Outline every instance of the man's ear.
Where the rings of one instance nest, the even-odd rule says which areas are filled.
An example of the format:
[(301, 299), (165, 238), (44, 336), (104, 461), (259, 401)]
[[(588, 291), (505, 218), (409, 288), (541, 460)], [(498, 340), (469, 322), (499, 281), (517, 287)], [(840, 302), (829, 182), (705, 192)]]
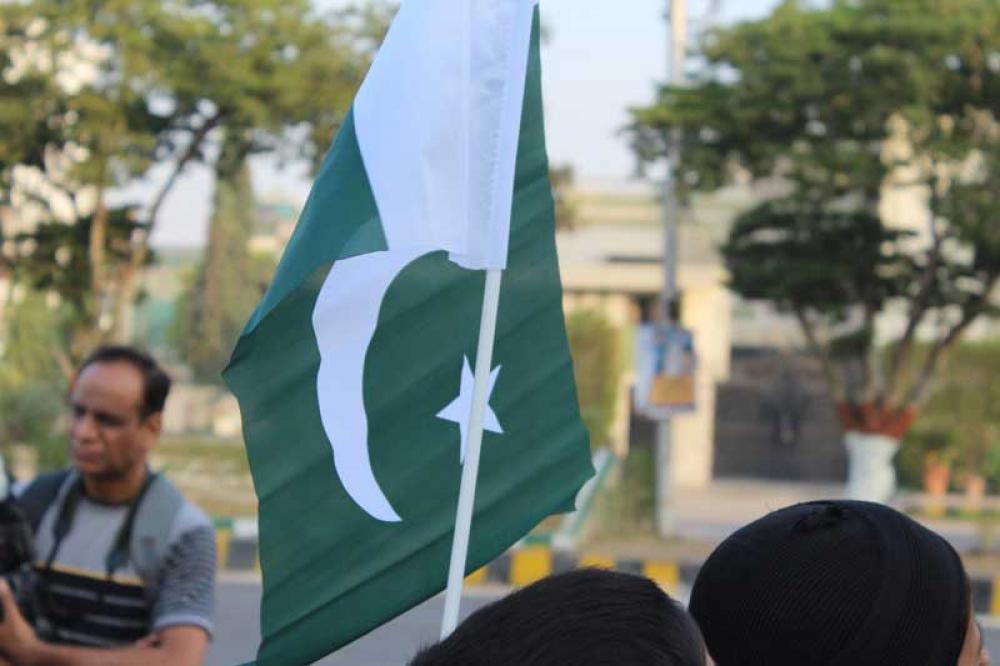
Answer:
[(154, 441), (158, 438), (162, 431), (163, 419), (162, 412), (155, 412), (146, 417), (142, 427), (150, 434)]

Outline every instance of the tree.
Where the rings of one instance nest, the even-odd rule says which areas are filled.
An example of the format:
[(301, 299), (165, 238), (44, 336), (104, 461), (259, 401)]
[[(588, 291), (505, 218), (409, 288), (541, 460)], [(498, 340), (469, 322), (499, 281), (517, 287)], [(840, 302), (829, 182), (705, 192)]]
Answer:
[(218, 381), (240, 331), (263, 292), (262, 286), (269, 276), (258, 273), (251, 259), (248, 246), (255, 214), (255, 200), (244, 146), (237, 141), (224, 141), (222, 152), (216, 164), (216, 184), (207, 247), (190, 290), (183, 297), (179, 315), (181, 330), (177, 340), (182, 356), (201, 380)]
[[(767, 300), (796, 316), (811, 350), (822, 359), (852, 450), (852, 482), (865, 475), (863, 459), (872, 450), (904, 435), (924, 401), (943, 357), (977, 318), (995, 314), (1000, 265), (1000, 220), (991, 200), (1000, 181), (1000, 125), (994, 111), (1000, 107), (1000, 6), (990, 0), (837, 0), (827, 7), (786, 0), (768, 18), (709, 33), (704, 44), (705, 65), (689, 88), (663, 88), (655, 105), (634, 111), (633, 144), (644, 160), (664, 158), (670, 128), (683, 129), (683, 158), (675, 175), (686, 197), (695, 189), (716, 189), (740, 173), (781, 183), (782, 194), (738, 218), (723, 249), (735, 291), (746, 297)], [(925, 210), (901, 217), (890, 197), (901, 190), (923, 201)], [(885, 312), (901, 308), (905, 322), (898, 333), (884, 330)], [(880, 334), (892, 336), (887, 350), (879, 348)], [(926, 340), (930, 351), (920, 354), (919, 340)]]
[[(157, 3), (116, 0), (54, 2), (35, 1), (0, 4), (0, 72), (0, 203), (7, 211), (2, 233), (3, 261), (16, 280), (54, 292), (73, 304), (75, 315), (66, 332), (68, 356), (77, 358), (98, 341), (129, 338), (128, 314), (137, 297), (137, 274), (150, 259), (149, 241), (163, 202), (187, 167), (196, 162), (213, 162), (222, 136), (239, 136), (248, 154), (275, 150), (290, 159), (320, 155), (343, 115), (371, 55), (372, 13), (314, 16), (307, 0), (179, 0)], [(144, 178), (157, 184), (149, 197), (128, 208), (111, 208), (109, 192)], [(70, 279), (53, 281), (43, 277), (55, 266)], [(56, 246), (53, 254), (35, 252), (44, 240)]]
[[(126, 222), (125, 239), (134, 231), (125, 211), (111, 211), (105, 203), (108, 190), (145, 171), (157, 157), (168, 158), (167, 150), (157, 136), (172, 124), (170, 117), (155, 112), (137, 89), (156, 86), (152, 72), (132, 57), (149, 46), (140, 34), (129, 47), (116, 52), (109, 45), (113, 31), (98, 16), (88, 19), (83, 3), (37, 3), (4, 3), (0, 8), (3, 48), (2, 134), (15, 138), (0, 147), (0, 202), (5, 208), (3, 256), (15, 280), (68, 298), (79, 321), (87, 322), (86, 331), (79, 327), (63, 347), (67, 356), (80, 354), (93, 338), (107, 332), (117, 269), (112, 254), (121, 254), (110, 247), (123, 236), (117, 223)], [(133, 9), (125, 25), (157, 24), (145, 5)], [(64, 280), (67, 271), (84, 264), (87, 269)], [(63, 295), (58, 288), (64, 284), (75, 293)]]
[[(226, 67), (224, 76), (241, 81), (254, 81), (255, 85), (230, 88), (226, 106), (239, 110), (220, 121), (221, 147), (215, 165), (215, 191), (206, 254), (188, 291), (182, 296), (178, 334), (174, 336), (182, 354), (201, 380), (218, 381), (239, 333), (261, 295), (274, 268), (269, 261), (250, 256), (248, 245), (256, 212), (248, 160), (255, 153), (271, 152), (286, 160), (305, 159), (317, 170), (325, 149), (343, 119), (368, 63), (367, 53), (388, 24), (388, 11), (380, 4), (358, 12), (332, 14), (335, 30), (329, 21), (305, 20), (303, 4), (270, 1), (256, 3), (250, 10), (236, 3), (217, 19), (223, 25), (231, 25), (234, 33), (254, 36), (249, 52), (239, 54), (240, 68)], [(337, 57), (346, 43), (358, 42), (356, 58)], [(287, 40), (293, 37), (294, 61), (274, 60), (274, 53), (290, 53)], [(291, 9), (280, 30), (272, 30), (273, 15)]]

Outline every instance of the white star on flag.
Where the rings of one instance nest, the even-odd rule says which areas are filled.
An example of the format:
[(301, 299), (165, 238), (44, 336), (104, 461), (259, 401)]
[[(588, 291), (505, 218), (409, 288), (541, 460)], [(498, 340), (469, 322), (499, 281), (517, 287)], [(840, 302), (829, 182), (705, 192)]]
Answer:
[[(436, 415), (439, 418), (457, 423), (460, 429), (460, 462), (464, 464), (467, 445), (467, 438), (468, 422), (471, 411), (471, 407), (474, 377), (470, 367), (469, 358), (465, 357), (462, 371), (459, 395), (447, 406)], [(489, 400), (499, 373), (501, 366), (497, 366), (490, 374), (487, 397), (487, 403), (483, 423), (484, 430), (500, 434), (504, 433), (494, 411), (489, 405)]]

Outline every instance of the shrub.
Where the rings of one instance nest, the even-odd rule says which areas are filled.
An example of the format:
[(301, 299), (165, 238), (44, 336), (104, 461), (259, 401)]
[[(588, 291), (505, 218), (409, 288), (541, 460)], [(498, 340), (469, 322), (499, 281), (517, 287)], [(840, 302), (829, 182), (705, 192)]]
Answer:
[(907, 485), (918, 486), (924, 459), (931, 450), (946, 461), (953, 462), (960, 474), (985, 476), (994, 487), (1000, 487), (1000, 380), (1000, 342), (963, 344), (952, 351), (935, 386), (934, 394), (923, 409), (914, 430), (907, 438), (900, 454), (899, 466), (902, 478)]
[(614, 418), (615, 406), (618, 394), (622, 362), (618, 330), (601, 313), (591, 310), (579, 310), (570, 313), (567, 319), (567, 330), (582, 417), (590, 433), (592, 448), (599, 448), (607, 443)]

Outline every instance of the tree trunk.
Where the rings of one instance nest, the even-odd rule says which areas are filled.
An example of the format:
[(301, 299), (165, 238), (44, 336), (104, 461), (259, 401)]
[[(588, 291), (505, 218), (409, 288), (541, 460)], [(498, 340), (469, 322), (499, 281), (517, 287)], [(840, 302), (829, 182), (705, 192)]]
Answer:
[(111, 338), (121, 343), (130, 343), (134, 337), (135, 306), (139, 287), (138, 281), (150, 251), (150, 238), (155, 227), (160, 209), (188, 165), (197, 159), (202, 146), (209, 135), (218, 125), (226, 113), (221, 111), (210, 118), (206, 118), (204, 123), (193, 135), (184, 154), (178, 158), (171, 173), (156, 195), (147, 214), (145, 228), (134, 232), (130, 242), (130, 255), (118, 275), (119, 284), (112, 307), (112, 323)]
[(896, 492), (896, 476), (893, 459), (899, 449), (899, 442), (916, 419), (916, 411), (911, 407), (896, 409), (870, 404), (853, 405), (841, 404), (839, 408), (840, 419), (845, 431), (845, 444), (848, 454), (848, 472), (846, 495), (851, 499), (879, 502), (887, 502)]

